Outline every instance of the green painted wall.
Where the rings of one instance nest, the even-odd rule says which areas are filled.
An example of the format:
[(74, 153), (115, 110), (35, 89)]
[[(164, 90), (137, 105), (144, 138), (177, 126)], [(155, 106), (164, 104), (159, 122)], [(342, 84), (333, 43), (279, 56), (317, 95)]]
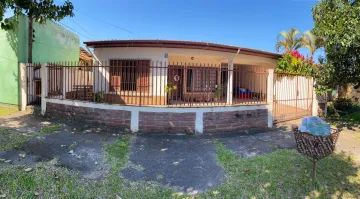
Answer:
[(80, 44), (79, 37), (73, 33), (54, 23), (54, 22), (49, 21), (45, 24), (34, 23), (33, 26), (35, 30), (35, 41), (33, 45), (33, 62), (47, 62), (70, 61), (79, 61), (79, 50)]
[(28, 22), (27, 17), (26, 17), (22, 15), (18, 17), (18, 51), (17, 53), (19, 62), (27, 63), (28, 61)]
[(4, 31), (0, 29), (0, 103), (13, 104), (18, 104), (19, 99), (18, 96), (19, 95), (18, 90), (18, 56), (17, 58), (18, 44), (17, 46), (18, 40), (17, 31)]
[[(18, 72), (18, 63), (22, 62), (26, 63), (28, 58), (28, 24), (26, 16), (18, 16), (18, 28), (14, 31), (4, 31), (0, 29), (0, 103), (19, 105), (19, 95)], [(35, 41), (33, 44), (33, 62), (47, 62), (70, 61), (79, 61), (79, 48), (80, 44), (79, 37), (71, 32), (49, 20), (46, 24), (33, 23), (33, 27), (35, 30)]]

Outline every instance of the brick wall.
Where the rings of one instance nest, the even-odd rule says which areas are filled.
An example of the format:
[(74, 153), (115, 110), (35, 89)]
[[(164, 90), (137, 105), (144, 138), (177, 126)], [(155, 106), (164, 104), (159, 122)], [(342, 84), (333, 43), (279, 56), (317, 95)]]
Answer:
[(47, 102), (46, 107), (46, 115), (50, 116), (61, 117), (72, 120), (85, 121), (85, 122), (102, 124), (111, 126), (116, 127), (126, 128), (130, 128), (131, 111), (113, 110), (109, 110), (93, 108), (81, 107), (61, 104), (51, 103)]
[(188, 132), (193, 133), (195, 130), (195, 121), (196, 113), (172, 113), (150, 112), (139, 112), (139, 127), (140, 131), (144, 131), (145, 132), (149, 131), (164, 132)]
[(239, 129), (254, 128), (262, 128), (267, 127), (268, 118), (267, 117), (267, 109), (261, 109), (259, 110), (236, 111), (226, 112), (208, 112), (204, 113), (203, 118), (204, 128), (204, 132), (209, 132), (230, 131)]
[[(47, 102), (46, 114), (49, 116), (61, 117), (67, 119), (81, 121), (89, 123), (95, 123), (117, 127), (126, 128), (130, 128), (131, 112), (132, 111), (99, 109), (60, 104)], [(203, 113), (203, 118), (204, 132), (215, 132), (220, 133), (228, 131), (251, 128), (266, 128), (268, 120), (266, 109), (262, 109), (258, 110), (237, 111), (223, 112), (207, 112)], [(196, 113), (194, 112), (189, 113), (149, 112), (145, 112), (139, 111), (139, 122), (138, 126), (140, 131), (145, 132), (162, 132), (166, 133), (170, 132), (174, 133), (181, 132), (195, 133), (195, 127)]]

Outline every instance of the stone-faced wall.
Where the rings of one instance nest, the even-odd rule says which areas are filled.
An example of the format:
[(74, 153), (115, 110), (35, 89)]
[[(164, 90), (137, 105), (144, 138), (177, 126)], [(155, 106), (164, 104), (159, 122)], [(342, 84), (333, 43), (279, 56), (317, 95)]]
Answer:
[(196, 113), (179, 113), (157, 112), (139, 112), (139, 130), (145, 132), (149, 131), (158, 132), (185, 132), (194, 133), (195, 131), (195, 123)]
[(266, 109), (260, 109), (258, 110), (235, 111), (225, 112), (208, 112), (204, 113), (203, 118), (204, 128), (204, 132), (209, 132), (230, 131), (249, 128), (266, 128), (268, 120), (268, 113)]
[(66, 119), (75, 120), (106, 125), (113, 126), (113, 127), (130, 128), (131, 113), (130, 111), (116, 110), (110, 110), (94, 108), (81, 107), (61, 104), (52, 103), (46, 102), (46, 115), (58, 117), (62, 117)]

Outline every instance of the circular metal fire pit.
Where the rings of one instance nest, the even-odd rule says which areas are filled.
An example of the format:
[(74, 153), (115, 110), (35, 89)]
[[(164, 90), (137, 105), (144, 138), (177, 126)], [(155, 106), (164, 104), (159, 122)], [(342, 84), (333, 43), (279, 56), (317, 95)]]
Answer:
[(335, 146), (339, 135), (339, 131), (336, 129), (331, 129), (331, 134), (327, 136), (317, 136), (302, 132), (300, 132), (298, 126), (293, 126), (293, 130), (295, 137), (297, 149), (298, 152), (302, 154), (311, 158), (312, 158), (313, 162), (313, 189), (315, 189), (316, 179), (316, 162), (329, 155), (335, 150)]

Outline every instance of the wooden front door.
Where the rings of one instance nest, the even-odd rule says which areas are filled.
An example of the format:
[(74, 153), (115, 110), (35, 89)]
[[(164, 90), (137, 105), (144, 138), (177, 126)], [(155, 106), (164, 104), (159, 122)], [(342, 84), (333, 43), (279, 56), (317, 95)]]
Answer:
[(176, 87), (176, 89), (172, 89), (171, 93), (169, 93), (168, 98), (172, 100), (180, 100), (182, 99), (183, 75), (183, 69), (173, 68), (174, 67), (169, 67), (168, 78), (168, 87), (170, 87), (174, 88), (175, 85)]

